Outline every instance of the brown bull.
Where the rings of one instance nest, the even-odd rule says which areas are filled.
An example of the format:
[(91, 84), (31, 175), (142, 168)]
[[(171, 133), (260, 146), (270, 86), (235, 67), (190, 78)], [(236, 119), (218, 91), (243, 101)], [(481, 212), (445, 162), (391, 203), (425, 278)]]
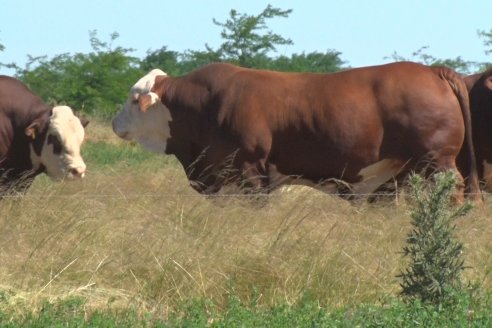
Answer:
[[(473, 145), (474, 143), (478, 172), (479, 176), (488, 190), (492, 191), (492, 98), (492, 67), (484, 72), (463, 77), (469, 92), (470, 106), (472, 117)], [(459, 169), (464, 175), (469, 175), (470, 170), (467, 159), (468, 150), (465, 146), (459, 158)]]
[[(116, 134), (125, 139), (135, 139), (149, 150), (175, 155), (183, 166), (193, 187), (201, 193), (215, 193), (226, 183), (246, 180), (253, 189), (271, 188), (284, 183), (308, 183), (321, 185), (331, 191), (336, 190), (326, 181), (342, 180), (351, 185), (353, 193), (370, 193), (397, 174), (414, 168), (424, 160), (430, 161), (437, 170), (456, 170), (456, 157), (465, 141), (468, 151), (467, 158), (471, 168), (468, 173), (467, 188), (476, 198), (479, 192), (471, 134), (468, 94), (463, 80), (452, 69), (429, 67), (414, 63), (403, 62), (379, 66), (354, 69), (332, 74), (290, 73), (248, 69), (222, 63), (208, 65), (181, 77), (170, 77), (160, 70), (153, 70), (135, 84), (123, 109), (113, 120), (113, 128)], [(458, 173), (460, 192), (464, 191), (462, 176)], [(224, 162), (234, 169), (223, 173)]]

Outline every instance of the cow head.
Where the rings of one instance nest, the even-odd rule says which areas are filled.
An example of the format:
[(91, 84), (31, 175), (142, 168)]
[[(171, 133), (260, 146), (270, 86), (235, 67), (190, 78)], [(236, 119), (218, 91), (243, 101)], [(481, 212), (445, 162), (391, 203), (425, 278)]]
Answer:
[(32, 122), (25, 130), (25, 134), (32, 140), (30, 143), (30, 153), (33, 169), (36, 171), (44, 168), (47, 175), (56, 180), (67, 178), (71, 179), (84, 177), (86, 166), (81, 156), (80, 151), (81, 145), (83, 141), (85, 132), (84, 129), (89, 121), (76, 117), (69, 106), (57, 106), (52, 109), (51, 116), (37, 119)]
[(160, 97), (155, 91), (156, 81), (167, 77), (166, 73), (158, 69), (154, 69), (138, 81), (131, 89), (127, 100), (123, 108), (112, 121), (113, 131), (121, 138), (128, 140), (135, 140), (141, 144), (144, 148), (150, 151), (162, 153), (166, 153), (167, 142), (170, 137), (170, 130), (169, 123), (172, 119), (169, 109), (160, 102)]

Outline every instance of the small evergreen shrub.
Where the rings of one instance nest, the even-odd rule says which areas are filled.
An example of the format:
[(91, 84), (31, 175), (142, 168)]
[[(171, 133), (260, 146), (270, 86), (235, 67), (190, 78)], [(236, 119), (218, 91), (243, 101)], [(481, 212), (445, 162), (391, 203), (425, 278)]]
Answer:
[(433, 182), (426, 180), (419, 175), (414, 174), (409, 178), (411, 196), (413, 200), (411, 215), (412, 230), (408, 235), (403, 251), (404, 257), (409, 258), (409, 265), (398, 276), (401, 280), (400, 284), (402, 288), (401, 296), (408, 299), (419, 299), (423, 302), (438, 305), (451, 300), (463, 289), (461, 274), (464, 268), (464, 260), (462, 254), (463, 246), (455, 237), (456, 227), (454, 223), (455, 219), (466, 214), (473, 207), (468, 202), (458, 207), (451, 204), (451, 196), (455, 188), (457, 180), (453, 172), (444, 172), (435, 174)]

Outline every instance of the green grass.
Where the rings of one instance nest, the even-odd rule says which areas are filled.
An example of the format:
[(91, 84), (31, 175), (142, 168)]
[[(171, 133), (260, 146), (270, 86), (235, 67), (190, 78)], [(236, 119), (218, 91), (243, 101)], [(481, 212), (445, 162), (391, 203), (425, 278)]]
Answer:
[(84, 144), (83, 152), (84, 160), (92, 165), (90, 167), (99, 167), (121, 165), (129, 167), (133, 166), (137, 166), (142, 163), (152, 163), (164, 165), (170, 162), (172, 157), (168, 156), (167, 157), (142, 150), (140, 146), (134, 143), (118, 144), (110, 144), (103, 141), (97, 141), (93, 142), (89, 141)]
[(458, 297), (459, 302), (451, 307), (441, 308), (429, 305), (424, 305), (416, 301), (404, 303), (397, 299), (391, 299), (379, 304), (361, 304), (356, 306), (343, 308), (323, 307), (315, 300), (309, 297), (305, 297), (295, 304), (291, 305), (281, 301), (270, 307), (259, 307), (256, 303), (246, 304), (234, 295), (230, 296), (225, 307), (219, 307), (209, 299), (194, 299), (184, 302), (166, 318), (150, 313), (139, 314), (133, 307), (118, 310), (100, 309), (89, 313), (85, 307), (85, 301), (81, 298), (73, 298), (52, 302), (45, 301), (37, 311), (30, 311), (29, 309), (12, 317), (7, 313), (0, 310), (1, 327), (173, 327), (197, 328), (202, 327), (268, 327), (272, 328), (297, 327), (414, 327), (490, 327), (492, 323), (492, 307), (490, 295), (484, 296), (473, 296), (469, 293), (464, 293)]

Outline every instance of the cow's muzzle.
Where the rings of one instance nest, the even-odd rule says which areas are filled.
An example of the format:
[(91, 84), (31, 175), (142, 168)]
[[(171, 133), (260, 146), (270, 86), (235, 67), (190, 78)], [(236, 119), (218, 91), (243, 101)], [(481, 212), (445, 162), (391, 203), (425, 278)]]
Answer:
[(123, 139), (128, 140), (130, 139), (128, 131), (120, 131), (122, 130), (118, 128), (118, 124), (116, 121), (116, 119), (115, 118), (112, 122), (112, 128), (114, 133), (119, 137)]
[(69, 178), (80, 179), (84, 178), (86, 170), (86, 167), (84, 166), (81, 166), (77, 167), (73, 167), (68, 169), (68, 176)]

